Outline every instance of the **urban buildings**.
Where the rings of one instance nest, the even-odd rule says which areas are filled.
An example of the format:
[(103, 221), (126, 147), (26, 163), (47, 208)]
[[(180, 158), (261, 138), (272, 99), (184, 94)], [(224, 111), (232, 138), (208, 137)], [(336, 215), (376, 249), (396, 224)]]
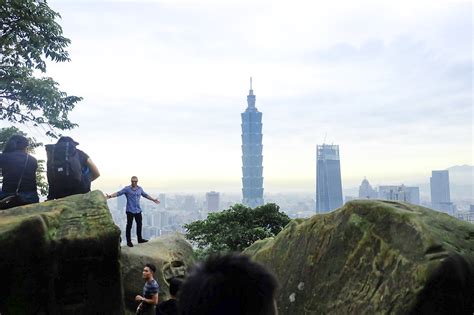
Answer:
[(160, 193), (159, 196), (160, 203), (159, 206), (160, 209), (166, 209), (166, 194), (162, 193)]
[(431, 197), (431, 202), (432, 208), (452, 215), (454, 208), (450, 197), (449, 170), (433, 170), (432, 175), (430, 179)]
[(316, 213), (325, 213), (340, 207), (343, 205), (343, 201), (341, 177), (339, 150), (339, 145), (328, 145), (325, 144), (321, 145), (317, 145), (316, 183)]
[(220, 195), (218, 192), (212, 191), (206, 193), (206, 199), (207, 211), (210, 212), (215, 212), (219, 210), (220, 204)]
[(186, 195), (184, 199), (184, 203), (183, 208), (184, 210), (189, 212), (194, 211), (197, 209), (196, 201), (194, 196), (192, 195)]
[(241, 123), (242, 133), (242, 182), (243, 186), (242, 191), (243, 198), (242, 203), (252, 208), (263, 205), (263, 175), (262, 136), (262, 113), (258, 111), (255, 105), (256, 97), (253, 93), (252, 84), (252, 78), (250, 78), (250, 90), (247, 99), (248, 107), (241, 115), (242, 125)]
[(365, 177), (364, 179), (359, 187), (359, 194), (358, 198), (361, 199), (376, 199), (377, 197), (377, 191), (374, 189), (372, 187), (369, 182)]
[(471, 204), (469, 210), (465, 211), (459, 211), (456, 213), (456, 217), (461, 220), (463, 220), (474, 224), (474, 205)]
[(365, 177), (364, 179), (359, 187), (359, 195), (358, 199), (377, 199), (386, 200), (407, 202), (413, 204), (420, 205), (420, 192), (419, 187), (410, 187), (403, 185), (382, 185), (378, 186), (378, 190), (372, 187), (369, 182)]
[(420, 198), (419, 187), (408, 187), (402, 184), (401, 186), (395, 185), (385, 185), (379, 186), (378, 197), (379, 199), (386, 200), (407, 202), (412, 204), (419, 205), (420, 203)]

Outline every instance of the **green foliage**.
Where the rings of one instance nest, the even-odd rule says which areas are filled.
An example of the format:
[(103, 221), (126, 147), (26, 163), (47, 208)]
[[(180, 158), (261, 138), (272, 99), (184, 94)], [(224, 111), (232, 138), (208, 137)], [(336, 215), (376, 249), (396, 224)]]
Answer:
[(186, 238), (196, 245), (198, 258), (202, 258), (207, 255), (213, 253), (236, 251), (241, 251), (255, 242), (255, 241), (276, 235), (290, 222), (290, 218), (284, 213), (279, 211), (279, 206), (271, 203), (252, 209), (240, 204), (236, 204), (229, 209), (221, 212), (210, 213), (206, 219), (193, 222), (184, 226), (186, 230)]
[[(0, 128), (0, 150), (2, 153), (6, 143), (11, 136), (17, 134), (27, 137), (29, 141), (28, 153), (35, 154), (35, 149), (44, 145), (38, 141), (37, 143), (36, 138), (28, 137), (27, 134), (15, 127), (9, 127), (7, 128)], [(48, 194), (48, 184), (45, 178), (45, 160), (38, 160), (38, 167), (37, 171), (36, 176), (37, 185), (39, 194), (45, 196)], [(1, 177), (1, 171), (0, 174)]]
[(56, 62), (70, 61), (68, 53), (65, 49), (71, 41), (62, 36), (62, 27), (54, 20), (61, 16), (49, 7), (44, 0), (0, 0), (0, 119), (18, 123), (32, 122), (34, 126), (45, 125), (51, 127), (45, 134), (55, 137), (54, 128), (62, 130), (68, 130), (78, 126), (68, 120), (68, 114), (82, 98), (68, 95), (58, 89), (58, 84), (52, 78), (46, 77), (36, 78), (32, 71), (46, 72), (46, 59)]

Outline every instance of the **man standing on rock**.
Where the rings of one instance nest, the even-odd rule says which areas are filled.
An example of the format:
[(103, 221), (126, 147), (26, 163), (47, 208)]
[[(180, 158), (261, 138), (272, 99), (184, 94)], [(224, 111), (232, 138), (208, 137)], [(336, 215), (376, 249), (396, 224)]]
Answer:
[(159, 286), (154, 278), (154, 274), (156, 271), (156, 267), (152, 264), (146, 264), (143, 270), (142, 275), (145, 282), (142, 295), (138, 295), (135, 297), (135, 301), (140, 302), (136, 314), (151, 315), (155, 315), (155, 307), (158, 302), (158, 298)]
[(105, 194), (108, 199), (119, 196), (125, 195), (127, 200), (126, 207), (127, 222), (126, 227), (126, 232), (127, 246), (133, 247), (133, 243), (131, 241), (131, 228), (133, 223), (133, 219), (135, 219), (136, 225), (136, 231), (138, 243), (144, 243), (149, 241), (143, 238), (142, 237), (142, 211), (140, 207), (140, 198), (141, 196), (152, 201), (157, 204), (161, 203), (157, 198), (153, 198), (144, 191), (138, 184), (138, 178), (134, 175), (131, 179), (131, 185), (125, 187), (119, 191), (115, 193), (111, 194)]

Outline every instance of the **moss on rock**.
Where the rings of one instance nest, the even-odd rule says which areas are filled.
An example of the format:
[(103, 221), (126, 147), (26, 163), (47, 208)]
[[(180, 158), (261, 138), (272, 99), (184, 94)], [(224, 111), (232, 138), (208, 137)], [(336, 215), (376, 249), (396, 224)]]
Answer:
[[(473, 306), (468, 297), (474, 295), (474, 225), (423, 207), (398, 202), (358, 200), (348, 203), (340, 209), (324, 215), (316, 215), (305, 221), (291, 223), (273, 239), (257, 242), (243, 252), (267, 266), (276, 274), (281, 286), (276, 300), (281, 314), (358, 314), (389, 313), (404, 314), (421, 310), (434, 311), (446, 308), (462, 311), (470, 310)], [(458, 294), (446, 298), (431, 309), (428, 302), (446, 295), (446, 290), (453, 290)], [(453, 276), (445, 280), (438, 270), (445, 270)]]
[(85, 194), (72, 196), (61, 199), (14, 208), (0, 212), (0, 313), (9, 314), (123, 314), (123, 309), (119, 260), (120, 250), (119, 243), (120, 231), (113, 221), (103, 195), (99, 190)]

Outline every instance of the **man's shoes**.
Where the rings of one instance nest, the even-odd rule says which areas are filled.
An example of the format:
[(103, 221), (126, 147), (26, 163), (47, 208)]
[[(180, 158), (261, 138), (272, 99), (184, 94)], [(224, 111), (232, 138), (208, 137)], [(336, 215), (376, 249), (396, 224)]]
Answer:
[(146, 239), (141, 239), (137, 241), (139, 242), (137, 243), (145, 243), (149, 241)]
[(132, 242), (127, 242), (127, 246), (129, 247), (133, 247), (134, 246)]

